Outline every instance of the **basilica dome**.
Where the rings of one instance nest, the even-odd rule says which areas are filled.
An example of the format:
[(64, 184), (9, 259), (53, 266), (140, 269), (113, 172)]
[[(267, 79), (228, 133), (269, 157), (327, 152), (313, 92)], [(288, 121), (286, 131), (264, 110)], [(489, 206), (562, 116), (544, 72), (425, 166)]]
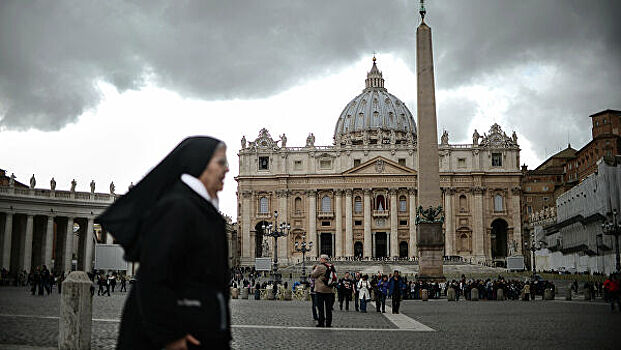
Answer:
[(385, 89), (382, 73), (378, 70), (374, 56), (372, 69), (367, 73), (366, 86), (362, 93), (349, 102), (342, 112), (336, 124), (334, 135), (335, 145), (380, 144), (390, 144), (413, 143), (416, 138), (416, 125), (412, 115), (404, 103)]

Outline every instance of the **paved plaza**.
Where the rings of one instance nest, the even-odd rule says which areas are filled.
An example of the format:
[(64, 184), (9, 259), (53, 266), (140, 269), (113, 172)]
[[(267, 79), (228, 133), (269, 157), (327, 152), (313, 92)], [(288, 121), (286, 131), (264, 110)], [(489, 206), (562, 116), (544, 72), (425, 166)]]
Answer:
[[(529, 348), (564, 349), (573, 348), (612, 349), (618, 346), (621, 335), (621, 312), (611, 313), (608, 305), (601, 302), (567, 301), (559, 300), (546, 302), (539, 300), (533, 302), (509, 301), (448, 302), (444, 299), (428, 301), (403, 301), (401, 315), (378, 314), (371, 305), (367, 314), (350, 311), (339, 311), (337, 303), (334, 314), (333, 329), (315, 328), (310, 311), (310, 302), (280, 301), (231, 300), (234, 349), (283, 349), (300, 348), (309, 349), (317, 347), (371, 349), (388, 346), (403, 348), (454, 348), (473, 347), (496, 348)], [(58, 334), (59, 297), (57, 293), (47, 296), (31, 296), (26, 288), (4, 287), (0, 289), (0, 349), (28, 349), (55, 348)], [(94, 349), (114, 349), (120, 315), (126, 293), (117, 293), (110, 296), (94, 296), (93, 313), (92, 345)]]

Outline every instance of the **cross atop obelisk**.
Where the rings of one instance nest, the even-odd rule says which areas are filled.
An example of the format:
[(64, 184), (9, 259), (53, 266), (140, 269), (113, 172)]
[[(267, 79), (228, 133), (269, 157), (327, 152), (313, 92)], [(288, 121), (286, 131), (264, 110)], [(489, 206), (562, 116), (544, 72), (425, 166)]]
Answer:
[(444, 216), (444, 212), (441, 203), (438, 148), (434, 74), (431, 29), (424, 21), (426, 11), (423, 0), (421, 2), (420, 14), (422, 20), (416, 31), (417, 100), (418, 147), (417, 152), (418, 207), (417, 212), (417, 242), (419, 254), (419, 278), (434, 280), (443, 279), (443, 271), (442, 264), (444, 252), (444, 235), (442, 227)]

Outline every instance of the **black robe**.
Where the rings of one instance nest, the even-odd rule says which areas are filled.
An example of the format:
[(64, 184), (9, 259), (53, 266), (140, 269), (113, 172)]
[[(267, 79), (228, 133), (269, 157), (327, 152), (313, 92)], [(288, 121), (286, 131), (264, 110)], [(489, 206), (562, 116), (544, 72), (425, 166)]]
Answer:
[(150, 212), (140, 228), (140, 263), (135, 283), (125, 304), (122, 317), (117, 349), (161, 349), (167, 344), (190, 334), (201, 342), (200, 348), (228, 348), (230, 339), (229, 284), (228, 251), (224, 220), (213, 205), (179, 180), (160, 199)]

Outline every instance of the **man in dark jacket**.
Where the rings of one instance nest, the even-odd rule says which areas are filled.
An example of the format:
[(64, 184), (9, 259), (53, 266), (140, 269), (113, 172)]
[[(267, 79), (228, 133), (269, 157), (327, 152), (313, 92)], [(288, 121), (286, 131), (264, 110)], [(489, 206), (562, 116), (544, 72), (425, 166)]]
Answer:
[(399, 311), (401, 299), (406, 287), (406, 286), (399, 274), (399, 271), (395, 271), (388, 285), (389, 293), (388, 295), (392, 297), (392, 314), (399, 314)]
[(140, 267), (124, 307), (119, 334), (117, 349), (183, 349), (190, 348), (213, 349), (230, 349), (230, 315), (228, 306), (230, 273), (228, 266), (228, 250), (225, 227), (226, 223), (218, 210), (217, 192), (221, 190), (228, 165), (226, 158), (226, 146), (216, 139), (205, 137), (193, 137), (183, 141), (139, 183), (124, 196), (118, 199), (98, 220), (106, 230), (110, 232), (124, 248), (127, 261), (139, 261)]
[(339, 302), (340, 310), (343, 310), (343, 303), (345, 300), (345, 310), (348, 311), (349, 309), (349, 304), (352, 299), (353, 289), (353, 282), (350, 277), (350, 273), (346, 272), (344, 278), (340, 280), (339, 287)]

